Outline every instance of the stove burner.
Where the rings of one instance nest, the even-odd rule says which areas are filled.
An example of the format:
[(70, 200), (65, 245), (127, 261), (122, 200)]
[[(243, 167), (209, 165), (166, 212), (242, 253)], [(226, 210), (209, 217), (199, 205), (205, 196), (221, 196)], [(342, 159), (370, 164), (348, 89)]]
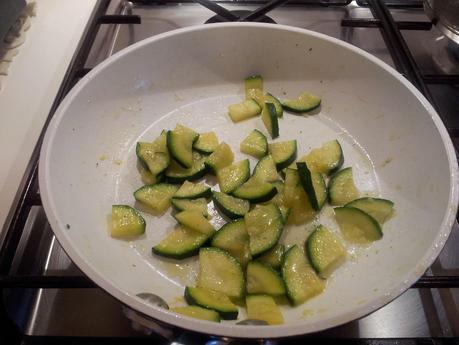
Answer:
[(432, 57), (433, 62), (436, 69), (440, 72), (444, 74), (459, 74), (459, 44), (451, 40), (445, 36), (443, 36), (436, 40)]
[[(219, 15), (215, 15), (207, 20), (204, 24), (213, 23), (227, 22), (229, 21)], [(229, 12), (241, 18), (246, 16), (250, 14), (252, 12), (248, 10), (234, 10)], [(271, 18), (265, 15), (262, 16), (256, 20), (255, 19), (256, 22), (271, 23), (275, 24), (276, 22)]]

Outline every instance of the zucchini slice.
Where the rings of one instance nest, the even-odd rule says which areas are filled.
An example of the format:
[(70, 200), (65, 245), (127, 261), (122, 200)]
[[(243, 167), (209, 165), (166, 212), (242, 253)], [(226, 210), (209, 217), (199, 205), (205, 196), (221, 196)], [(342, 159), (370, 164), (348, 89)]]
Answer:
[(179, 211), (184, 211), (188, 210), (197, 211), (201, 213), (204, 217), (208, 217), (207, 200), (204, 198), (200, 198), (191, 200), (187, 199), (177, 199), (173, 197), (171, 200), (171, 203), (174, 208)]
[(300, 184), (300, 179), (297, 170), (288, 168), (285, 175), (284, 200), (285, 206), (291, 208), (289, 216), (288, 221), (296, 225), (300, 225), (308, 221), (312, 220), (316, 213), (312, 207), (308, 197), (306, 193)]
[(268, 150), (268, 145), (266, 136), (263, 133), (256, 129), (255, 129), (240, 143), (240, 152), (248, 154), (256, 158), (261, 158), (267, 154)]
[(290, 217), (291, 208), (284, 206), (280, 205), (282, 206), (278, 206), (280, 211), (281, 212), (284, 224), (286, 224), (288, 223), (289, 215)]
[(284, 322), (283, 316), (279, 307), (275, 302), (272, 296), (265, 295), (250, 295), (246, 297), (247, 315), (248, 319), (261, 320), (266, 321), (270, 325), (276, 325), (283, 324)]
[(315, 271), (319, 274), (320, 277), (325, 278), (329, 277), (333, 271), (343, 263), (346, 257), (346, 251), (340, 240), (329, 230), (320, 224), (309, 236), (306, 242), (306, 251), (310, 262)]
[(280, 275), (270, 266), (257, 261), (253, 261), (248, 263), (246, 271), (246, 289), (247, 293), (252, 294), (267, 294), (273, 296), (281, 296), (286, 294), (285, 285)]
[(139, 235), (143, 234), (145, 231), (146, 223), (144, 219), (138, 211), (131, 207), (126, 205), (112, 205), (111, 222), (111, 236), (115, 238), (128, 238)]
[(254, 177), (261, 181), (266, 182), (272, 182), (277, 181), (279, 177), (277, 172), (275, 163), (271, 155), (267, 155), (259, 160), (259, 161), (255, 167), (253, 173), (253, 177)]
[(382, 230), (377, 220), (365, 212), (357, 208), (351, 207), (338, 207), (334, 209), (335, 213), (335, 218), (345, 239), (350, 242), (354, 243), (365, 244), (381, 239), (383, 236)]
[(218, 139), (215, 133), (213, 132), (207, 132), (205, 133), (201, 133), (198, 138), (193, 144), (193, 148), (198, 151), (205, 154), (211, 154), (215, 149), (218, 145)]
[(253, 90), (263, 91), (263, 78), (259, 75), (254, 75), (246, 78), (244, 82), (246, 99), (248, 100), (253, 98)]
[(286, 99), (281, 102), (284, 109), (296, 113), (302, 113), (310, 111), (320, 106), (321, 102), (320, 98), (312, 94), (307, 92), (303, 92), (295, 99)]
[(239, 261), (227, 252), (221, 249), (212, 247), (205, 248), (201, 248), (199, 252), (199, 262), (198, 287), (215, 290), (223, 293), (231, 298), (239, 298), (243, 297), (245, 284), (244, 274)]
[(233, 195), (238, 198), (244, 199), (249, 201), (252, 203), (262, 203), (271, 200), (277, 193), (277, 189), (270, 183), (261, 181), (255, 177), (252, 177), (246, 182), (235, 190), (234, 189)]
[(139, 160), (146, 169), (155, 177), (160, 174), (167, 169), (170, 163), (170, 157), (168, 152), (160, 152), (156, 151), (157, 144), (152, 143), (142, 142), (138, 142), (136, 146), (136, 154)]
[(321, 293), (325, 289), (326, 281), (319, 278), (307, 260), (306, 256), (298, 246), (294, 245), (284, 254), (284, 258), (281, 269), (283, 278), (286, 286), (287, 295), (291, 303), (296, 306)]
[(278, 206), (280, 209), (280, 207), (285, 205), (284, 195), (284, 191), (285, 187), (283, 182), (279, 181), (275, 181), (271, 184), (276, 188), (277, 192), (277, 193), (269, 202), (274, 204)]
[(209, 236), (213, 235), (215, 231), (214, 227), (210, 224), (208, 220), (203, 216), (201, 212), (188, 210), (189, 211), (182, 211), (176, 214), (174, 217), (181, 225), (189, 228)]
[(230, 105), (228, 108), (229, 115), (233, 122), (237, 122), (256, 116), (261, 113), (261, 108), (255, 100), (251, 99), (239, 103)]
[(170, 153), (177, 163), (178, 162), (183, 168), (190, 168), (193, 164), (193, 154), (192, 149), (193, 143), (197, 140), (199, 135), (191, 129), (188, 128), (179, 124), (177, 124), (174, 130), (167, 132), (167, 146)]
[(350, 202), (358, 198), (359, 196), (359, 192), (355, 185), (353, 178), (352, 169), (350, 166), (337, 172), (330, 180), (328, 186), (330, 202), (333, 205), (338, 205), (340, 206)]
[(235, 219), (243, 217), (248, 212), (250, 208), (250, 204), (247, 200), (239, 199), (221, 192), (213, 192), (213, 201), (218, 210), (226, 216), (231, 219)]
[(183, 226), (178, 226), (170, 233), (158, 244), (152, 248), (152, 252), (158, 255), (177, 259), (181, 259), (195, 255), (198, 253), (199, 249), (207, 240), (210, 236)]
[(250, 175), (250, 164), (248, 159), (243, 160), (233, 164), (225, 167), (217, 171), (217, 179), (221, 192), (226, 193), (230, 193), (240, 186), (249, 179)]
[(210, 187), (201, 183), (194, 184), (193, 182), (185, 181), (182, 185), (176, 192), (173, 197), (177, 199), (189, 199), (206, 198), (210, 197), (212, 192)]
[(273, 143), (269, 144), (269, 151), (274, 160), (278, 171), (279, 171), (287, 167), (292, 163), (293, 163), (297, 156), (297, 140), (288, 141)]
[(262, 110), (261, 115), (262, 120), (266, 128), (272, 139), (278, 138), (279, 134), (279, 128), (278, 119), (275, 106), (271, 103), (265, 103)]
[(229, 145), (223, 142), (217, 146), (212, 154), (207, 158), (206, 163), (210, 170), (214, 173), (223, 168), (232, 164), (234, 159), (234, 155)]
[(204, 176), (207, 172), (207, 167), (205, 164), (206, 160), (205, 156), (204, 159), (199, 153), (195, 152), (193, 154), (193, 164), (191, 168), (186, 169), (182, 167), (174, 161), (172, 161), (165, 174), (167, 182), (175, 184), (179, 184), (188, 181), (194, 181), (199, 179)]
[(344, 158), (342, 148), (338, 140), (333, 140), (323, 144), (320, 148), (316, 148), (310, 151), (310, 152), (304, 159), (304, 160), (311, 171), (312, 171), (329, 175), (339, 170), (343, 164)]
[(394, 203), (389, 200), (380, 198), (364, 197), (350, 202), (345, 205), (347, 207), (354, 207), (360, 209), (368, 214), (377, 220), (381, 224), (382, 224), (391, 217), (394, 211)]
[(275, 106), (276, 112), (278, 118), (282, 118), (283, 116), (283, 108), (281, 103), (276, 97), (269, 93), (266, 93), (264, 98), (265, 102), (267, 102), (271, 103)]
[(302, 186), (306, 193), (314, 210), (320, 210), (324, 205), (327, 198), (327, 188), (322, 174), (316, 172), (310, 171), (305, 162), (297, 162), (297, 168), (300, 179)]
[(219, 248), (225, 250), (235, 257), (244, 268), (246, 266), (247, 262), (251, 260), (251, 257), (249, 245), (249, 236), (246, 230), (244, 219), (240, 219), (235, 221), (227, 223), (221, 227), (213, 237), (211, 242), (211, 246)]
[(270, 265), (273, 269), (277, 270), (280, 268), (285, 249), (284, 245), (282, 244), (277, 244), (276, 246), (271, 249), (267, 252), (257, 258), (257, 260), (265, 264), (266, 264)]
[(163, 213), (169, 208), (171, 199), (178, 189), (179, 188), (175, 185), (163, 183), (152, 185), (147, 185), (140, 188), (134, 192), (134, 198), (139, 202), (149, 207), (153, 210), (158, 213)]
[(195, 305), (218, 312), (222, 319), (232, 320), (237, 319), (238, 313), (238, 308), (224, 293), (214, 290), (197, 287), (185, 287), (185, 298), (187, 302), (191, 305)]
[(216, 311), (203, 308), (193, 305), (192, 306), (176, 307), (170, 309), (170, 311), (183, 315), (207, 321), (216, 322), (220, 322), (220, 316)]
[(276, 245), (283, 231), (283, 219), (278, 207), (272, 204), (268, 204), (266, 205), (256, 205), (254, 209), (246, 214), (244, 218), (245, 220), (246, 229), (249, 235), (250, 252), (253, 257), (265, 253)]

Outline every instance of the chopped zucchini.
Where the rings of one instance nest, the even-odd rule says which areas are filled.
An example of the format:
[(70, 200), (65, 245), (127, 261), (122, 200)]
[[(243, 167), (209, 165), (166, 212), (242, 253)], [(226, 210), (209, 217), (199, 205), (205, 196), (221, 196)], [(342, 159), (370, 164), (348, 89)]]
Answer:
[(344, 161), (344, 157), (343, 153), (342, 148), (338, 140), (333, 140), (323, 144), (320, 148), (316, 148), (310, 151), (310, 153), (303, 159), (307, 164), (308, 168), (312, 171), (329, 175), (332, 174), (340, 169)]
[(282, 216), (277, 206), (272, 204), (265, 205), (256, 205), (254, 209), (249, 212), (245, 215), (245, 221), (246, 229), (249, 235), (250, 252), (253, 257), (260, 255), (268, 251), (276, 245), (282, 233), (284, 227)]
[(216, 231), (213, 227), (209, 222), (202, 214), (201, 212), (188, 210), (189, 211), (182, 211), (176, 214), (174, 217), (181, 225), (189, 228), (201, 233), (211, 236)]
[(193, 182), (185, 181), (182, 185), (176, 192), (173, 197), (177, 199), (189, 199), (206, 198), (210, 197), (212, 192), (210, 187), (201, 183), (194, 184)]
[(328, 186), (330, 202), (333, 205), (338, 205), (340, 206), (350, 202), (358, 198), (359, 196), (359, 192), (355, 185), (353, 178), (352, 169), (350, 166), (337, 172), (330, 180)]
[(374, 218), (381, 224), (382, 224), (388, 219), (392, 216), (394, 209), (394, 203), (390, 200), (378, 198), (364, 197), (350, 202), (345, 205), (347, 207), (354, 207), (360, 209), (368, 214)]
[(247, 293), (252, 294), (267, 294), (273, 296), (280, 296), (285, 295), (285, 285), (280, 275), (270, 266), (260, 262), (253, 261), (248, 263), (246, 273), (246, 289)]
[(160, 174), (167, 169), (170, 163), (170, 157), (168, 152), (160, 152), (155, 150), (157, 146), (153, 143), (142, 142), (138, 142), (136, 146), (136, 154), (139, 160), (146, 169), (155, 177)]
[(199, 249), (207, 240), (209, 236), (189, 228), (182, 226), (178, 226), (170, 233), (158, 244), (151, 249), (154, 254), (177, 259), (181, 259), (195, 255), (198, 253)]
[(324, 205), (327, 198), (327, 188), (322, 174), (316, 172), (310, 171), (305, 162), (297, 162), (297, 168), (300, 179), (302, 186), (306, 193), (314, 210), (320, 210)]
[(167, 146), (169, 151), (171, 155), (175, 160), (178, 163), (185, 168), (191, 168), (193, 164), (193, 154), (192, 149), (193, 143), (197, 140), (199, 135), (191, 129), (188, 128), (179, 124), (177, 124), (174, 130), (167, 132)]
[(128, 238), (143, 234), (145, 231), (146, 224), (144, 219), (137, 210), (129, 206), (125, 205), (112, 205), (111, 224), (111, 236), (115, 238)]
[(158, 213), (163, 213), (169, 208), (171, 199), (174, 194), (179, 188), (175, 185), (163, 183), (160, 183), (155, 185), (147, 185), (140, 188), (134, 192), (134, 196), (137, 201), (149, 207), (153, 210)]
[(207, 200), (204, 198), (200, 198), (192, 200), (186, 199), (177, 199), (173, 197), (171, 200), (172, 205), (176, 210), (181, 211), (191, 210), (200, 212), (204, 217), (208, 217)]
[(291, 208), (284, 206), (280, 205), (282, 206), (279, 206), (279, 209), (282, 215), (283, 220), (284, 224), (287, 224), (288, 222), (289, 217), (291, 210)]
[(291, 207), (290, 212), (288, 219), (289, 223), (295, 224), (296, 225), (300, 225), (312, 220), (316, 216), (317, 212), (312, 207), (309, 199), (306, 193), (302, 187), (299, 186), (294, 189), (293, 194), (295, 200)]
[(233, 153), (229, 145), (223, 142), (217, 146), (212, 154), (207, 158), (206, 163), (210, 170), (214, 173), (223, 168), (232, 164), (234, 159)]
[(192, 306), (176, 307), (170, 309), (170, 311), (187, 316), (207, 321), (218, 322), (220, 322), (220, 317), (218, 313), (216, 311), (203, 308), (193, 305)]
[(244, 153), (248, 154), (256, 158), (261, 158), (267, 154), (268, 150), (268, 145), (266, 136), (258, 130), (254, 129), (240, 144), (240, 151)]
[(274, 204), (278, 206), (280, 209), (280, 207), (285, 205), (284, 195), (284, 191), (285, 187), (283, 182), (279, 181), (276, 181), (271, 184), (276, 188), (277, 192), (277, 193), (269, 202)]
[(253, 90), (263, 91), (263, 78), (259, 75), (254, 75), (245, 79), (245, 91), (246, 99), (248, 100), (253, 98), (253, 94), (254, 92)]
[(276, 164), (277, 170), (279, 171), (289, 166), (296, 159), (297, 153), (297, 140), (292, 140), (290, 141), (278, 142), (269, 144), (269, 151), (274, 160)]
[(372, 242), (380, 239), (384, 236), (382, 230), (377, 220), (365, 212), (357, 208), (351, 207), (338, 207), (334, 209), (335, 213), (335, 218), (345, 239), (350, 242), (364, 244)]
[(238, 198), (244, 199), (249, 201), (252, 203), (262, 203), (271, 200), (277, 193), (277, 189), (270, 183), (261, 181), (255, 177), (252, 177), (246, 182), (235, 190), (234, 189), (233, 195)]
[(283, 278), (286, 286), (287, 295), (290, 301), (294, 305), (298, 305), (319, 294), (325, 289), (326, 281), (319, 278), (307, 260), (306, 256), (298, 246), (299, 245), (294, 245), (284, 254), (284, 258), (281, 269)]
[(326, 278), (330, 276), (330, 274), (344, 262), (346, 255), (346, 251), (340, 240), (329, 230), (320, 224), (311, 234), (306, 241), (306, 250), (310, 263), (315, 270), (322, 278)]
[(193, 154), (193, 164), (191, 168), (186, 169), (182, 167), (173, 160), (165, 173), (167, 182), (175, 184), (179, 184), (188, 181), (194, 181), (199, 179), (204, 176), (207, 172), (207, 167), (205, 164), (206, 158), (201, 156), (199, 153), (195, 152)]
[(221, 227), (213, 237), (211, 244), (214, 247), (220, 248), (227, 251), (236, 258), (243, 267), (246, 267), (247, 262), (251, 260), (251, 257), (249, 245), (249, 236), (247, 232), (245, 227), (245, 223), (243, 219), (240, 219), (227, 223)]
[(256, 116), (261, 113), (261, 108), (255, 100), (251, 99), (239, 103), (230, 105), (228, 108), (229, 115), (233, 122), (237, 122)]
[(198, 287), (215, 290), (223, 293), (231, 298), (241, 298), (244, 293), (245, 281), (243, 272), (239, 261), (226, 251), (218, 248), (210, 247), (202, 248), (199, 252), (199, 262)]
[(196, 150), (202, 153), (207, 154), (211, 154), (215, 149), (218, 145), (218, 139), (215, 133), (213, 132), (207, 132), (199, 135), (198, 139), (194, 142), (193, 147)]
[(218, 312), (221, 318), (229, 320), (237, 319), (238, 313), (238, 307), (230, 300), (228, 296), (221, 292), (209, 289), (198, 287), (185, 287), (185, 298), (187, 302), (191, 305), (195, 305)]
[(217, 179), (221, 192), (226, 193), (230, 193), (240, 186), (249, 179), (250, 175), (250, 168), (249, 159), (244, 160), (240, 161), (233, 164), (225, 167), (217, 171)]
[(275, 106), (276, 112), (278, 118), (282, 118), (283, 116), (283, 108), (281, 102), (275, 97), (272, 94), (268, 93), (267, 92), (264, 98), (265, 102), (267, 102), (271, 103)]
[(262, 120), (266, 128), (272, 139), (278, 138), (279, 134), (279, 128), (278, 119), (275, 106), (271, 103), (265, 103), (262, 110), (261, 115)]
[(257, 258), (257, 260), (263, 263), (270, 265), (273, 269), (277, 270), (280, 268), (285, 249), (284, 245), (282, 244), (277, 244), (276, 246), (271, 249), (267, 252)]
[(253, 176), (254, 177), (261, 181), (266, 182), (273, 182), (277, 180), (279, 176), (277, 172), (275, 163), (271, 155), (268, 155), (262, 158), (261, 158), (257, 164), (254, 169)]
[(270, 325), (276, 325), (283, 324), (284, 320), (280, 309), (278, 305), (274, 301), (273, 297), (266, 295), (249, 295), (246, 297), (247, 315), (249, 319), (260, 320), (266, 321)]
[(250, 209), (250, 204), (247, 200), (239, 199), (221, 192), (213, 192), (213, 200), (216, 207), (219, 210), (230, 219), (235, 219), (243, 217)]
[(296, 113), (302, 113), (310, 111), (318, 107), (321, 103), (321, 99), (314, 95), (307, 92), (303, 92), (295, 99), (286, 99), (281, 102), (284, 109)]

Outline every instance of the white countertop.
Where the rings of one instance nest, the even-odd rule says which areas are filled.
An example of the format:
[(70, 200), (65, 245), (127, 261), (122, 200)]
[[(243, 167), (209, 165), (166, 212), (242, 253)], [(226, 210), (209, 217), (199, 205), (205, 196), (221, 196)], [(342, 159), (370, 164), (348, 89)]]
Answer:
[(2, 124), (0, 128), (0, 207), (0, 236), (12, 204), (38, 138), (64, 76), (89, 19), (96, 5), (96, 0), (37, 0), (36, 16), (31, 19), (31, 25), (27, 33), (24, 43), (10, 65), (8, 75), (0, 91), (0, 111)]

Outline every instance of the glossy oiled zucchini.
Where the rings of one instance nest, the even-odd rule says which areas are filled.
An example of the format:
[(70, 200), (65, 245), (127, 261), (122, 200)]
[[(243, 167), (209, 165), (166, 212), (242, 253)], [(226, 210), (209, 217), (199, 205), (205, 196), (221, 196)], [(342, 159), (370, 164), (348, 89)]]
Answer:
[(277, 189), (270, 183), (261, 181), (255, 177), (252, 177), (246, 182), (235, 190), (234, 189), (233, 195), (238, 198), (250, 201), (252, 203), (262, 203), (271, 200), (277, 193)]
[(191, 305), (195, 305), (218, 312), (221, 318), (229, 320), (236, 319), (238, 315), (238, 307), (233, 303), (231, 301), (228, 296), (218, 291), (207, 289), (199, 287), (185, 287), (185, 298), (187, 302)]
[(268, 150), (268, 145), (266, 136), (258, 130), (254, 129), (240, 144), (240, 151), (250, 155), (257, 158), (261, 158), (267, 154)]
[(172, 161), (165, 174), (167, 182), (175, 184), (179, 184), (188, 181), (194, 181), (201, 178), (205, 175), (207, 171), (207, 167), (205, 164), (206, 158), (201, 156), (199, 153), (193, 152), (193, 163), (191, 168), (184, 168), (174, 161)]
[(192, 149), (193, 143), (197, 140), (199, 135), (191, 129), (178, 124), (173, 131), (167, 131), (167, 146), (169, 151), (172, 156), (182, 167), (187, 168), (192, 167), (193, 163), (193, 158)]
[(247, 288), (246, 286), (247, 293), (252, 294), (267, 294), (273, 296), (279, 296), (284, 295), (286, 291), (284, 283), (281, 277), (272, 267), (257, 261), (253, 261), (248, 263), (246, 272)]
[(265, 103), (262, 110), (261, 115), (262, 120), (266, 128), (272, 139), (278, 138), (279, 134), (279, 127), (278, 118), (275, 106), (271, 103)]
[(330, 202), (333, 205), (343, 205), (352, 201), (359, 197), (359, 192), (355, 185), (353, 178), (352, 168), (350, 167), (341, 170), (336, 173), (330, 180), (328, 186)]
[(181, 259), (195, 255), (198, 253), (200, 247), (206, 242), (209, 237), (208, 235), (202, 233), (183, 226), (178, 226), (158, 244), (151, 249), (154, 254), (177, 259)]
[(215, 148), (213, 153), (206, 159), (206, 164), (209, 168), (211, 172), (215, 173), (222, 168), (223, 168), (232, 164), (234, 159), (233, 153), (229, 145), (223, 142)]
[(210, 197), (212, 192), (210, 187), (201, 183), (194, 184), (193, 182), (185, 181), (179, 189), (174, 193), (173, 197), (177, 199), (189, 199), (206, 198)]
[(207, 309), (193, 305), (192, 306), (176, 307), (170, 309), (170, 311), (183, 315), (207, 321), (218, 322), (220, 322), (220, 317), (218, 313), (216, 311)]
[(208, 220), (203, 216), (201, 212), (197, 211), (187, 210), (189, 211), (182, 211), (176, 214), (174, 217), (180, 224), (196, 231), (210, 236), (215, 232), (215, 230)]
[(380, 239), (384, 236), (382, 230), (377, 220), (365, 212), (357, 208), (351, 207), (338, 207), (334, 209), (335, 213), (335, 217), (343, 235), (346, 240), (355, 243), (369, 243)]
[(310, 151), (308, 155), (300, 160), (307, 162), (308, 168), (312, 171), (329, 175), (332, 174), (340, 169), (344, 161), (344, 157), (342, 149), (340, 144), (337, 140), (333, 140), (323, 144), (320, 148), (316, 148)]
[(250, 175), (250, 167), (248, 159), (234, 163), (217, 171), (217, 179), (221, 192), (230, 193), (240, 186), (249, 179)]
[(178, 189), (176, 185), (167, 184), (163, 183), (152, 185), (147, 185), (140, 188), (134, 192), (134, 196), (137, 201), (147, 206), (156, 212), (161, 213), (165, 212), (169, 208), (171, 199)]
[(239, 103), (228, 106), (228, 111), (229, 115), (233, 122), (237, 122), (256, 116), (261, 113), (261, 108), (256, 101), (250, 99)]
[(268, 155), (264, 157), (260, 159), (260, 160), (254, 168), (253, 177), (255, 177), (259, 180), (265, 182), (272, 182), (277, 181), (279, 177), (277, 172), (275, 163), (271, 155)]
[(225, 215), (229, 218), (234, 219), (240, 218), (244, 216), (248, 212), (250, 208), (250, 204), (247, 200), (239, 199), (221, 192), (213, 192), (213, 201), (218, 210), (219, 210)]
[(218, 145), (218, 139), (215, 133), (213, 132), (207, 132), (205, 133), (201, 133), (198, 138), (193, 144), (193, 148), (198, 151), (205, 154), (209, 154), (213, 152)]
[(354, 207), (360, 209), (376, 219), (380, 224), (384, 223), (387, 220), (392, 216), (394, 209), (394, 204), (392, 201), (385, 199), (368, 197), (364, 197), (350, 202), (345, 205), (347, 207)]
[(297, 162), (297, 168), (298, 172), (302, 186), (306, 193), (314, 210), (320, 210), (324, 205), (327, 198), (327, 188), (322, 174), (309, 170), (305, 162)]
[(261, 320), (265, 321), (270, 325), (276, 325), (283, 324), (284, 320), (280, 309), (273, 298), (273, 297), (266, 295), (249, 295), (246, 297), (247, 315), (249, 319)]
[(171, 198), (171, 203), (174, 208), (179, 211), (191, 210), (200, 212), (203, 216), (208, 217), (207, 200), (203, 198), (193, 199), (192, 200), (188, 199), (179, 199)]
[(297, 144), (296, 140), (289, 140), (291, 141), (278, 142), (269, 144), (269, 151), (274, 160), (276, 164), (277, 170), (279, 171), (287, 167), (296, 159), (297, 153)]
[(321, 103), (321, 99), (318, 97), (308, 92), (303, 92), (295, 99), (286, 99), (281, 102), (283, 107), (287, 110), (296, 113), (302, 113), (310, 111), (318, 107)]
[(137, 210), (129, 206), (125, 205), (112, 205), (111, 224), (111, 236), (117, 238), (127, 238), (143, 234), (145, 231), (146, 224), (144, 219)]

